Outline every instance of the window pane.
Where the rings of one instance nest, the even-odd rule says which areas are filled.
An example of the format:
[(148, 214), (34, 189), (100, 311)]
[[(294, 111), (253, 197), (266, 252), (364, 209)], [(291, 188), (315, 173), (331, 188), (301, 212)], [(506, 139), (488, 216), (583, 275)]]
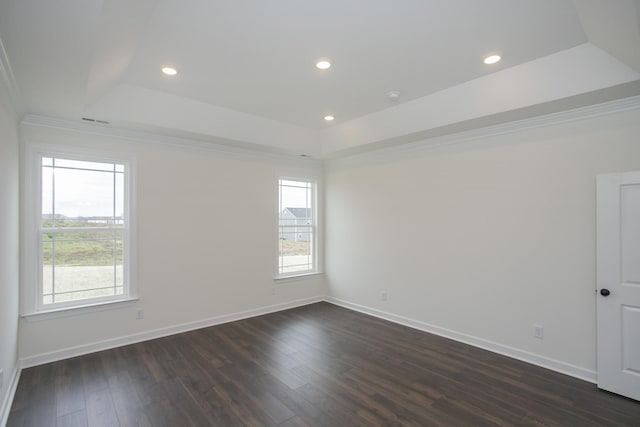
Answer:
[(311, 241), (280, 240), (280, 269), (281, 273), (286, 273), (300, 271), (307, 271), (313, 269), (312, 255), (311, 248), (312, 248)]
[(296, 187), (312, 189), (312, 183), (307, 181), (284, 180), (283, 180), (280, 180), (280, 184), (281, 186), (290, 187)]
[(65, 231), (48, 233), (43, 236), (43, 278), (52, 277), (51, 284), (43, 280), (43, 293), (45, 297), (51, 295), (53, 303), (72, 300), (122, 294), (123, 290), (122, 274), (118, 275), (118, 269), (122, 270), (123, 256), (123, 232), (119, 230), (92, 230), (88, 231)]
[(97, 226), (113, 223), (114, 199), (114, 188), (113, 173), (70, 169), (61, 169), (55, 168), (55, 176), (54, 201), (56, 217), (66, 224), (80, 222), (83, 226), (92, 225)]
[(41, 189), (42, 193), (41, 195), (42, 211), (42, 227), (52, 227), (54, 224), (53, 189), (53, 168), (44, 166), (42, 168), (42, 185)]
[[(57, 293), (55, 296), (55, 302), (57, 303), (85, 299), (101, 297), (113, 296), (122, 294), (122, 288), (115, 288), (112, 286), (108, 286), (110, 287), (103, 288), (83, 290), (74, 290), (69, 292)], [(91, 279), (90, 275), (86, 275), (87, 279)]]
[(288, 208), (311, 208), (311, 198), (310, 196), (311, 192), (310, 188), (295, 186), (281, 186), (281, 211)]
[(116, 260), (115, 269), (115, 285), (118, 287), (122, 288), (124, 285), (125, 280), (124, 279), (124, 266), (121, 259), (120, 260)]
[(89, 161), (84, 161), (65, 159), (55, 158), (55, 166), (58, 167), (80, 169), (100, 170), (105, 171), (114, 171), (114, 163), (93, 162)]
[(124, 225), (124, 175), (118, 172), (115, 176), (115, 186), (114, 223), (120, 225)]
[(78, 266), (97, 265), (114, 265), (114, 260), (122, 261), (123, 230), (99, 230), (101, 229), (76, 231), (62, 229), (62, 231), (57, 231), (49, 233), (45, 233), (45, 237), (53, 243), (54, 257), (55, 265), (74, 265)]
[(53, 292), (53, 244), (52, 239), (50, 235), (45, 235), (43, 238), (43, 260), (42, 281), (43, 295), (51, 295)]

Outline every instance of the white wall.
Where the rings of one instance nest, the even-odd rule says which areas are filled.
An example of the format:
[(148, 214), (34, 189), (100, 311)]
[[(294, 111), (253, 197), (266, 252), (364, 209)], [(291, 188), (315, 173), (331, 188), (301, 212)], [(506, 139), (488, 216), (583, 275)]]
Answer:
[[(134, 153), (138, 163), (138, 277), (140, 302), (117, 309), (45, 320), (21, 320), (20, 355), (27, 365), (132, 340), (227, 315), (285, 305), (328, 293), (333, 298), (484, 340), (591, 372), (595, 369), (595, 174), (640, 169), (640, 111), (636, 110), (475, 140), (470, 142), (406, 152), (391, 151), (329, 162), (325, 169), (327, 291), (322, 275), (296, 281), (274, 282), (277, 230), (276, 178), (279, 174), (322, 178), (323, 172), (318, 164), (257, 154), (231, 154), (193, 148), (152, 144), (23, 124), (21, 134), (23, 142), (59, 142)], [(545, 340), (532, 338), (533, 323), (545, 326)], [(136, 321), (136, 309), (144, 308), (146, 318)], [(380, 301), (381, 291), (388, 292), (388, 301)]]
[[(640, 170), (640, 110), (626, 112), (484, 138), (468, 142), (408, 152), (368, 155), (329, 163), (326, 170), (326, 225), (327, 280), (330, 297), (402, 317), (484, 341), (490, 341), (521, 355), (529, 353), (593, 375), (596, 366), (595, 269), (595, 176), (599, 173)], [(545, 339), (533, 339), (533, 324), (544, 325)], [(381, 301), (381, 291), (388, 292), (388, 301)]]
[[(311, 177), (322, 180), (322, 167), (318, 164), (296, 159), (253, 154), (232, 154), (203, 149), (146, 143), (23, 124), (21, 130), (22, 143), (36, 142), (73, 144), (135, 154), (137, 163), (137, 268), (140, 302), (122, 308), (45, 320), (21, 319), (20, 356), (28, 365), (98, 347), (92, 344), (104, 341), (103, 346), (115, 345), (128, 340), (119, 338), (133, 335), (129, 341), (152, 335), (159, 329), (170, 333), (176, 325), (189, 324), (194, 325), (207, 319), (296, 302), (308, 298), (321, 297), (325, 294), (324, 277), (320, 275), (298, 280), (275, 282), (277, 239), (277, 179), (279, 175)], [(136, 320), (136, 311), (144, 308), (144, 320)]]
[(19, 261), (18, 257), (19, 249), (19, 210), (18, 141), (17, 119), (9, 101), (9, 96), (0, 82), (0, 237), (0, 368), (4, 370), (4, 379), (3, 384), (0, 388), (0, 423), (2, 423), (2, 406), (7, 396), (12, 377), (17, 367), (18, 347), (18, 298)]

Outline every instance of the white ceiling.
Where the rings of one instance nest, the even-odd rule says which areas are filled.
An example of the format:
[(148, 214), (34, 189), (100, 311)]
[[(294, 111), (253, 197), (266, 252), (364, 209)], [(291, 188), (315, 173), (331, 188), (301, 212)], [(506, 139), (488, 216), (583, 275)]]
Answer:
[[(428, 136), (429, 131), (447, 126), (478, 119), (538, 105), (556, 105), (558, 100), (595, 92), (598, 96), (580, 98), (577, 104), (639, 94), (640, 64), (639, 0), (326, 0), (319, 2), (292, 0), (0, 0), (0, 38), (4, 47), (3, 68), (12, 70), (24, 113), (78, 120), (87, 116), (111, 122), (113, 126), (140, 128), (208, 140), (324, 156), (359, 146)], [(482, 64), (483, 55), (498, 52), (505, 59), (494, 67)], [(315, 59), (329, 57), (334, 66), (325, 72), (314, 68)], [(159, 73), (163, 65), (174, 65), (180, 73), (172, 79)], [(395, 104), (385, 97), (390, 90), (400, 90), (401, 98)], [(323, 116), (330, 113), (337, 117), (333, 124), (324, 123)]]

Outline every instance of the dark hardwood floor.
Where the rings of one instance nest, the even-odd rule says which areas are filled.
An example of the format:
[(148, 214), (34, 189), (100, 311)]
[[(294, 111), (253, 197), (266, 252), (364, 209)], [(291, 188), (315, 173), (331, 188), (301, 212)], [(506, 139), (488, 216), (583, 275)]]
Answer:
[(595, 385), (489, 352), (325, 303), (312, 305), (127, 346), (27, 369), (22, 372), (7, 426), (295, 426), (602, 426), (640, 426), (640, 403), (598, 390)]

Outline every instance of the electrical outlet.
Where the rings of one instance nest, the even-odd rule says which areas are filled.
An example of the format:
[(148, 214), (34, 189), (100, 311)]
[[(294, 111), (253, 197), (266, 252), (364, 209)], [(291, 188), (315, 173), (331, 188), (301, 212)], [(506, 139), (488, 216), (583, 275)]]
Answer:
[(388, 292), (384, 291), (382, 292), (381, 293), (381, 300), (383, 301), (387, 301), (387, 293)]
[(144, 313), (143, 309), (137, 309), (136, 316), (137, 320), (141, 320), (144, 319)]
[(544, 338), (544, 327), (540, 325), (534, 325), (534, 331), (533, 335), (535, 338), (542, 339)]

